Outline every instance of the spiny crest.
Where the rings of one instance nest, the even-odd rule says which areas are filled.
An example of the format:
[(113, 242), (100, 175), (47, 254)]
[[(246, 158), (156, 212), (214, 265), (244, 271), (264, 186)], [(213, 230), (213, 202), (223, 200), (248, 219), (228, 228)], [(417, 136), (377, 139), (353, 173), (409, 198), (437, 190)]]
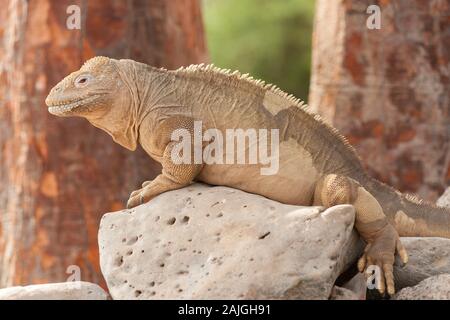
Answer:
[(303, 107), (306, 111), (310, 108), (301, 100), (297, 98), (292, 94), (288, 94), (280, 89), (276, 85), (270, 84), (266, 84), (264, 80), (255, 79), (247, 73), (243, 74), (237, 70), (233, 71), (230, 69), (224, 69), (217, 67), (213, 64), (200, 64), (190, 65), (186, 67), (181, 67), (174, 71), (178, 73), (191, 74), (196, 74), (213, 72), (215, 74), (231, 79), (239, 80), (244, 81), (249, 84), (256, 86), (264, 90), (269, 90), (274, 93), (288, 100), (286, 101), (298, 107)]
[(187, 75), (191, 75), (208, 73), (212, 73), (229, 79), (233, 79), (242, 86), (242, 81), (252, 86), (256, 86), (262, 90), (268, 90), (286, 100), (288, 106), (293, 106), (292, 105), (297, 107), (311, 116), (314, 120), (327, 129), (343, 143), (347, 148), (351, 152), (360, 160), (360, 158), (353, 146), (348, 141), (338, 130), (329, 124), (319, 115), (313, 112), (307, 104), (293, 95), (285, 92), (275, 85), (271, 84), (267, 84), (262, 80), (255, 79), (247, 73), (248, 74), (243, 74), (238, 71), (233, 71), (229, 69), (224, 69), (217, 67), (213, 64), (205, 64), (195, 64), (185, 67), (181, 67), (174, 71), (177, 73), (181, 73)]

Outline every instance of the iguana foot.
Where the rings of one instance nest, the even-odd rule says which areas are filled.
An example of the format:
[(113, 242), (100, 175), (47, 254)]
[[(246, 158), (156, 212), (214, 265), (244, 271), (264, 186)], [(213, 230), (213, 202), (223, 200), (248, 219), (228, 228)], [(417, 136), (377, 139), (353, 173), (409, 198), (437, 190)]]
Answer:
[(358, 268), (360, 272), (371, 273), (370, 266), (376, 266), (375, 275), (375, 285), (382, 296), (386, 291), (386, 287), (388, 295), (393, 295), (395, 292), (393, 268), (395, 253), (399, 255), (403, 263), (407, 263), (408, 259), (407, 253), (400, 241), (398, 233), (391, 224), (387, 223), (384, 227), (373, 234), (364, 237), (368, 243), (362, 256), (358, 262)]
[(127, 208), (129, 209), (145, 203), (149, 201), (158, 195), (165, 192), (181, 188), (189, 184), (190, 183), (183, 183), (177, 182), (173, 180), (164, 174), (159, 174), (154, 180), (150, 181), (146, 181), (142, 184), (142, 188), (138, 190), (132, 192), (129, 199), (127, 203)]
[(131, 208), (128, 205), (129, 204), (131, 199), (139, 195), (147, 185), (148, 185), (153, 181), (149, 180), (151, 181), (146, 181), (142, 183), (142, 188), (132, 191), (129, 198), (127, 203), (127, 208)]
[(132, 208), (140, 205), (149, 201), (153, 198), (160, 193), (155, 193), (150, 186), (147, 186), (141, 189), (137, 190), (136, 190), (131, 193), (130, 197), (127, 202), (127, 209), (131, 209)]

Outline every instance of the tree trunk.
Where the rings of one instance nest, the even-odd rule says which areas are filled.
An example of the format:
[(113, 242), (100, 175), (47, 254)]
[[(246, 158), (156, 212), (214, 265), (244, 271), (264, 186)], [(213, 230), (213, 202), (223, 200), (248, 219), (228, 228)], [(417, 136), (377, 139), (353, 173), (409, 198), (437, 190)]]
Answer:
[[(399, 0), (395, 1), (381, 0), (342, 0), (336, 1), (318, 0), (316, 6), (315, 28), (313, 39), (313, 72), (310, 93), (310, 105), (338, 128), (356, 148), (373, 176), (403, 191), (416, 193), (430, 200), (435, 200), (450, 183), (450, 0), (423, 1), (419, 0)], [(377, 4), (381, 10), (381, 29), (368, 29), (366, 23), (371, 14), (366, 11), (370, 4)]]
[[(153, 178), (161, 168), (141, 150), (132, 153), (115, 144), (108, 136), (82, 119), (61, 119), (48, 114), (44, 101), (49, 89), (70, 72), (77, 70), (85, 60), (93, 56), (102, 55), (118, 58), (129, 58), (157, 66), (171, 68), (205, 61), (206, 53), (199, 4), (197, 0), (108, 1), (64, 0), (4, 0), (0, 9), (0, 229), (0, 287), (14, 285), (64, 281), (71, 275), (76, 277), (79, 266), (81, 280), (103, 283), (99, 268), (97, 234), (100, 217), (107, 212), (122, 209), (130, 191), (134, 190), (145, 180)], [(70, 5), (78, 5), (81, 9), (81, 30), (68, 30), (66, 21), (72, 13), (65, 12)]]

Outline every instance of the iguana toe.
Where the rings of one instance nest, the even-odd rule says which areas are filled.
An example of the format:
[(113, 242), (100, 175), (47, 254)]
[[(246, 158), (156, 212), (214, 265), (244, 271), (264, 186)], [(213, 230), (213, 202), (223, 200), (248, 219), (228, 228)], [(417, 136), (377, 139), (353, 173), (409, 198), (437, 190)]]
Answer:
[(400, 240), (398, 238), (396, 246), (397, 253), (399, 256), (403, 264), (406, 264), (408, 261), (408, 255), (406, 250)]
[(130, 197), (127, 203), (127, 208), (130, 209), (140, 205), (144, 203), (144, 196), (143, 189), (135, 191), (130, 195)]
[[(142, 183), (142, 188), (140, 189), (134, 190), (136, 191), (131, 192), (129, 199), (127, 203), (127, 207), (128, 209), (134, 207), (143, 203), (144, 201), (141, 202), (139, 196), (143, 191), (145, 187), (149, 185), (152, 181), (146, 181)], [(135, 198), (137, 199), (132, 199)]]
[(130, 194), (130, 198), (131, 198), (141, 193), (142, 189), (139, 189), (134, 191)]

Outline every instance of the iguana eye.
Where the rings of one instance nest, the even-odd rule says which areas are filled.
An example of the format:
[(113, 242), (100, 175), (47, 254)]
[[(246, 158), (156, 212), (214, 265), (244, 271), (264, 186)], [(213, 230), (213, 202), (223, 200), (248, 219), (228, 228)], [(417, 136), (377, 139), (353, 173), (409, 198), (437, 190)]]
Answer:
[(81, 75), (76, 78), (74, 83), (76, 88), (77, 86), (78, 88), (86, 86), (92, 79), (93, 78), (92, 76), (88, 74), (83, 74), (85, 75)]

